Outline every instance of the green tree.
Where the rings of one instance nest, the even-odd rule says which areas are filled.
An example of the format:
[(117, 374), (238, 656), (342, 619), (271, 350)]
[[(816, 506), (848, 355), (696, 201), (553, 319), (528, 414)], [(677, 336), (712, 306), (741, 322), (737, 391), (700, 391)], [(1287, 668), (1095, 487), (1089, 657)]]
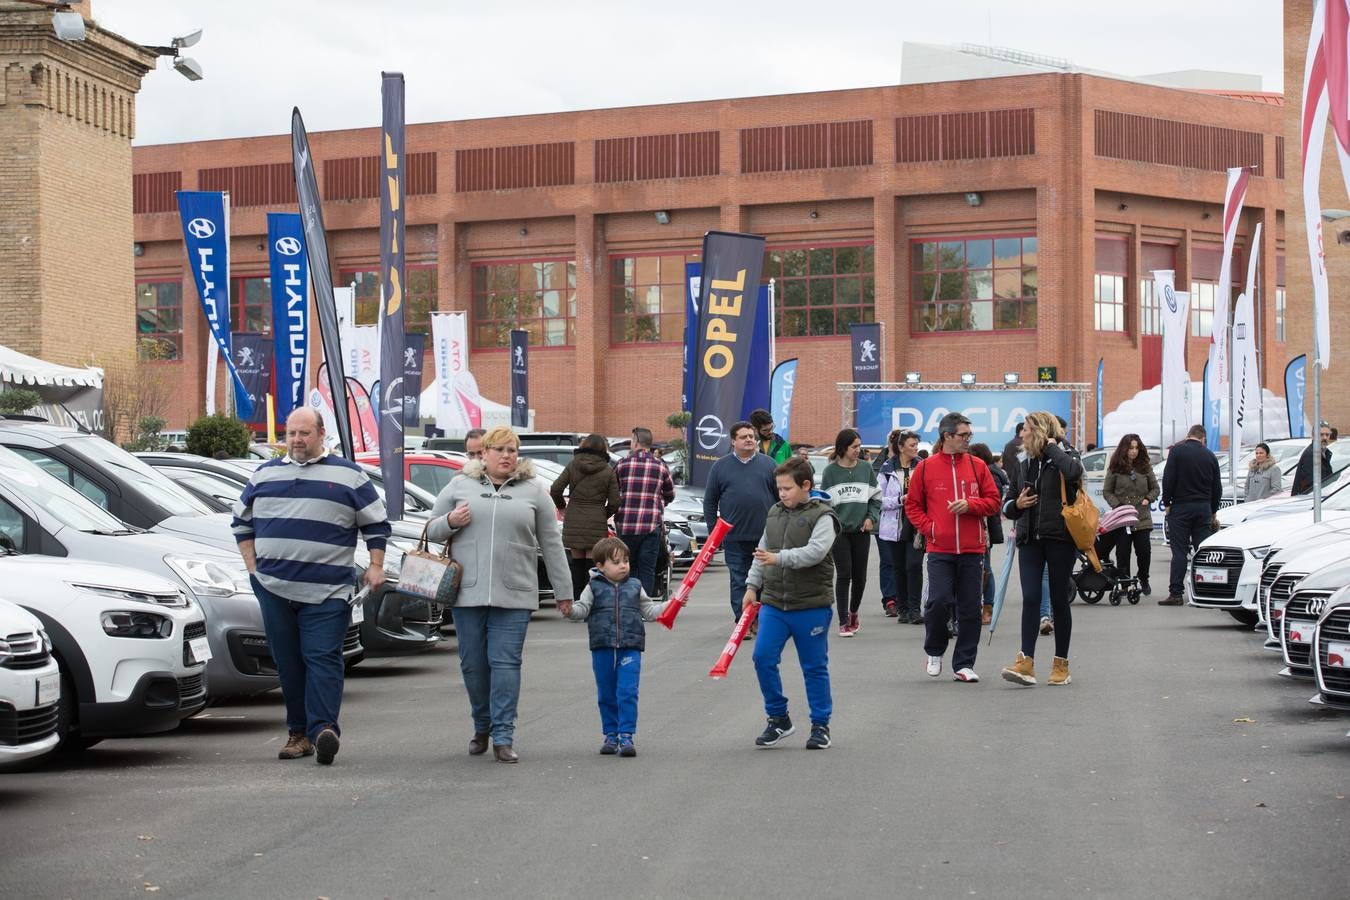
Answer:
[(189, 453), (210, 457), (222, 451), (230, 458), (240, 458), (246, 456), (251, 438), (251, 432), (246, 424), (228, 415), (219, 413), (199, 418), (189, 427), (187, 435), (187, 449)]
[(0, 393), (0, 414), (21, 414), (42, 402), (41, 397), (34, 391), (22, 388), (10, 388)]
[(688, 448), (685, 436), (687, 432), (687, 426), (691, 418), (691, 413), (687, 411), (679, 411), (666, 416), (666, 425), (678, 433), (676, 437), (669, 441), (670, 455), (678, 452), (683, 459), (683, 464), (680, 468), (682, 477), (678, 479), (682, 484), (687, 481), (689, 470)]

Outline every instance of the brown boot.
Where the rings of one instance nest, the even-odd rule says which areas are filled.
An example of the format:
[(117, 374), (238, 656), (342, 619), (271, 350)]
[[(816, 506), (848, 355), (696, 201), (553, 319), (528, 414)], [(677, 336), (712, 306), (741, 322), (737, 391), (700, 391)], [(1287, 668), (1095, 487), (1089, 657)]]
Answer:
[(489, 747), (490, 737), (490, 733), (476, 732), (471, 739), (469, 743), (469, 755), (480, 755), (486, 752)]
[(1033, 659), (1019, 651), (1015, 662), (1011, 665), (1002, 669), (1002, 676), (1006, 681), (1027, 686), (1035, 685), (1037, 681), (1035, 676)]
[(287, 743), (278, 753), (278, 758), (284, 760), (292, 760), (313, 755), (315, 751), (313, 744), (305, 735), (292, 733), (288, 737)]
[(1054, 657), (1052, 664), (1052, 670), (1048, 680), (1049, 685), (1067, 685), (1071, 683), (1071, 678), (1069, 670), (1068, 659), (1061, 657)]

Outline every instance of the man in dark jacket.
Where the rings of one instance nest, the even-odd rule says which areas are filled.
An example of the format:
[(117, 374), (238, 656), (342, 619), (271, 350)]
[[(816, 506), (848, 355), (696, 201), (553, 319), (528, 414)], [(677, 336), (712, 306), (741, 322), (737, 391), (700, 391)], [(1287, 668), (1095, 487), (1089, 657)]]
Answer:
[(758, 432), (748, 421), (734, 423), (731, 430), (732, 452), (715, 462), (709, 471), (703, 499), (705, 521), (711, 531), (719, 516), (733, 526), (722, 546), (730, 584), (730, 603), (734, 619), (740, 620), (747, 575), (752, 564), (754, 551), (764, 531), (767, 512), (778, 501), (774, 460), (757, 450)]
[(1167, 458), (1162, 485), (1161, 504), (1166, 514), (1165, 529), (1172, 554), (1168, 598), (1158, 601), (1160, 605), (1183, 606), (1183, 585), (1189, 554), (1212, 533), (1214, 517), (1219, 508), (1222, 490), (1221, 477), (1216, 456), (1205, 446), (1206, 432), (1202, 425), (1195, 425), (1189, 429), (1186, 439), (1173, 446)]
[[(1314, 446), (1310, 443), (1301, 456), (1296, 468), (1291, 493), (1294, 496), (1309, 494), (1313, 492), (1312, 458)], [(1321, 479), (1323, 484), (1332, 477), (1330, 442), (1333, 429), (1324, 423), (1319, 430), (1321, 457)]]
[(1000, 460), (1001, 469), (1010, 474), (1022, 447), (1022, 435), (1024, 427), (1024, 422), (1018, 422), (1015, 428), (1015, 436), (1004, 446)]

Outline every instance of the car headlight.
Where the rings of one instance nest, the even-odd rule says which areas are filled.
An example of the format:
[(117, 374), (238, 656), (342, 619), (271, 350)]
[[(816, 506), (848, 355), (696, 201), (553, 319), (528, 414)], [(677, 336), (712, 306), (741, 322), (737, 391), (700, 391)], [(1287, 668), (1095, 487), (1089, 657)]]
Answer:
[(164, 561), (198, 596), (226, 597), (236, 594), (251, 594), (252, 590), (243, 561), (237, 564), (180, 557), (166, 556)]
[(1264, 545), (1250, 548), (1249, 547), (1247, 552), (1256, 560), (1263, 560), (1271, 553), (1271, 545)]
[(102, 614), (100, 618), (103, 629), (108, 635), (116, 637), (145, 638), (166, 638), (171, 635), (173, 627), (172, 620), (168, 617), (149, 612), (137, 611), (110, 611)]

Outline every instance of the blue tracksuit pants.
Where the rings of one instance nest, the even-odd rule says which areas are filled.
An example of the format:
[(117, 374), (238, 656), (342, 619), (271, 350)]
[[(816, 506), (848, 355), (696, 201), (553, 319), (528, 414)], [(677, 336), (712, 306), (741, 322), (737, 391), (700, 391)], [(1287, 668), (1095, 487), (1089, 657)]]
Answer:
[(804, 678), (811, 723), (829, 725), (832, 712), (832, 702), (828, 666), (828, 634), (832, 619), (832, 608), (824, 607), (786, 612), (765, 604), (760, 607), (758, 615), (759, 626), (753, 653), (753, 659), (765, 705), (766, 716), (779, 717), (788, 715), (788, 699), (783, 693), (779, 667), (783, 649), (789, 637), (793, 640)]
[(593, 668), (596, 684), (598, 706), (604, 735), (634, 734), (636, 730), (641, 662), (642, 651), (634, 649), (607, 649), (592, 651)]

